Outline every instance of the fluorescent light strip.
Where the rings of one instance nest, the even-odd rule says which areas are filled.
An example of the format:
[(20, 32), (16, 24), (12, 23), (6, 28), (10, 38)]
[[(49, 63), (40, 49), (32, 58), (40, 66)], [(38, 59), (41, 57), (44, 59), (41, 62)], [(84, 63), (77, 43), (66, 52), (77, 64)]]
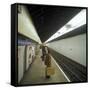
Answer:
[[(54, 34), (46, 41), (44, 42), (46, 43), (54, 39), (56, 39), (56, 38), (61, 36), (73, 30), (74, 30), (79, 27), (85, 24), (86, 24), (86, 9), (81, 10), (73, 19), (72, 19), (66, 24), (61, 28)], [(69, 27), (67, 29), (67, 26), (71, 26)]]

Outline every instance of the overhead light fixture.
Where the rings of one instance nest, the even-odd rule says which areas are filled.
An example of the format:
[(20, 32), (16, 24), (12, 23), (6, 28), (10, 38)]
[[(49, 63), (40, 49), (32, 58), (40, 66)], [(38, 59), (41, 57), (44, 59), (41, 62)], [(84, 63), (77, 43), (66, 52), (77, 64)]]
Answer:
[(74, 30), (79, 27), (85, 24), (86, 24), (86, 9), (81, 10), (74, 18), (73, 18), (66, 24), (61, 28), (47, 40), (44, 42), (46, 43), (61, 36), (73, 30)]

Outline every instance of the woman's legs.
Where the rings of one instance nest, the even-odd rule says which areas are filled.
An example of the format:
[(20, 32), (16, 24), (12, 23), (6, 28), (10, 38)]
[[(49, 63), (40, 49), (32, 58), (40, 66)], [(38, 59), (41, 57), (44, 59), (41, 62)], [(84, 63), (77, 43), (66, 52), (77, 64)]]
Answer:
[(50, 78), (50, 75), (47, 75), (47, 68), (46, 66), (45, 72), (45, 76), (46, 78)]

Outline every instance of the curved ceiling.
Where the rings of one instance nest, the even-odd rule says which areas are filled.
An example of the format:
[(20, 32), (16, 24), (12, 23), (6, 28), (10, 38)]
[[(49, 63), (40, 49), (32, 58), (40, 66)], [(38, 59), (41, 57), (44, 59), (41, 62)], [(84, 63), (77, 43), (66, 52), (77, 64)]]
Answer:
[(26, 5), (27, 8), (32, 18), (34, 24), (36, 28), (37, 32), (40, 37), (40, 38), (43, 43), (45, 41), (57, 31), (70, 20), (78, 13), (80, 12), (82, 8), (70, 7), (55, 6), (41, 5), (34, 5), (30, 4), (32, 5)]

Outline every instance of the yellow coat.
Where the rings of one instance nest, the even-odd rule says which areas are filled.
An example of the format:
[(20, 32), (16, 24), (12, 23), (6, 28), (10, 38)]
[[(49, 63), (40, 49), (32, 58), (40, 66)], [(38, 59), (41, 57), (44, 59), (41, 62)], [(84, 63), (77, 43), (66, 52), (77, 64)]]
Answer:
[(51, 65), (51, 56), (48, 54), (47, 53), (45, 60), (45, 65), (48, 67), (52, 66)]

